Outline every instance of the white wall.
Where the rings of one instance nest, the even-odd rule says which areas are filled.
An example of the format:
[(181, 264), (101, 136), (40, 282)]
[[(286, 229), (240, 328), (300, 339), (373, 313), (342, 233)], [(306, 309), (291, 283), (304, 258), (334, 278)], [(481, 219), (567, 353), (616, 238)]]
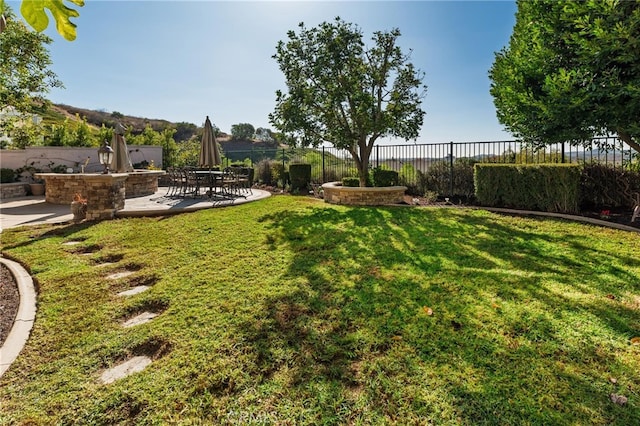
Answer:
[[(50, 147), (35, 146), (20, 150), (0, 150), (0, 168), (16, 169), (31, 165), (45, 172), (56, 166), (61, 165), (73, 168), (75, 172), (80, 172), (82, 166), (89, 157), (89, 160), (84, 172), (96, 172), (104, 170), (98, 159), (98, 148), (72, 147)], [(132, 165), (145, 161), (154, 163), (155, 167), (162, 168), (162, 146), (137, 145), (128, 146)]]

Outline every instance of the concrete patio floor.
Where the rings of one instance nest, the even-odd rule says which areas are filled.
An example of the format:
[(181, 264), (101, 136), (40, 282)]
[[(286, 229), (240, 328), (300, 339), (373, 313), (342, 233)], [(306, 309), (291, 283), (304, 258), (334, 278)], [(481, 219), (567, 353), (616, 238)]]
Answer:
[[(240, 197), (227, 198), (217, 197), (210, 199), (205, 196), (200, 198), (178, 198), (166, 197), (167, 188), (160, 188), (155, 194), (142, 197), (126, 199), (124, 209), (116, 212), (116, 217), (130, 217), (168, 215), (210, 208), (224, 207), (242, 204), (266, 198), (272, 195), (267, 191), (252, 188), (252, 193), (247, 193), (246, 198)], [(47, 203), (44, 196), (26, 196), (28, 197), (12, 198), (0, 201), (0, 232), (4, 229), (25, 225), (33, 225), (47, 223), (62, 223), (71, 222), (73, 218), (69, 205), (62, 205)]]

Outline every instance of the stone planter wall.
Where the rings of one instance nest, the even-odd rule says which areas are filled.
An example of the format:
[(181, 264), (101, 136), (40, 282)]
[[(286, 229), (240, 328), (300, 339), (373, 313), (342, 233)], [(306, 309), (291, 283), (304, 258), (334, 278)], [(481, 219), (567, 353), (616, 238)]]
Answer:
[(334, 204), (355, 205), (365, 205), (369, 206), (397, 204), (402, 202), (404, 194), (407, 189), (405, 186), (379, 187), (344, 187), (338, 182), (330, 182), (322, 185), (325, 202)]
[(21, 182), (17, 182), (13, 183), (6, 183), (0, 184), (0, 199), (4, 200), (11, 198), (23, 197), (27, 195), (26, 184)]

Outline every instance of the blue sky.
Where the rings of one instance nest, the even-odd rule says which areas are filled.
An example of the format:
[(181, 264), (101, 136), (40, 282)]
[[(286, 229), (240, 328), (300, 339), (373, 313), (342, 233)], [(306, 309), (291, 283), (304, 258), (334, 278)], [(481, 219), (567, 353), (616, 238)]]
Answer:
[[(284, 2), (258, 1), (105, 1), (87, 0), (74, 21), (78, 27), (78, 38), (70, 43), (56, 33), (52, 24), (47, 32), (55, 41), (50, 47), (54, 71), (67, 88), (49, 93), (51, 101), (86, 108), (120, 112), (127, 115), (190, 122), (201, 126), (207, 114), (222, 131), (229, 132), (232, 124), (250, 123), (256, 127), (272, 128), (267, 116), (275, 106), (275, 90), (285, 89), (283, 75), (272, 57), (278, 40), (286, 40), (287, 30), (297, 30), (300, 21), (310, 28), (338, 16), (361, 27), (368, 42), (373, 31), (399, 28), (402, 34), (399, 40), (404, 52), (412, 51), (411, 62), (425, 73), (424, 83), (429, 87), (422, 107), (427, 113), (417, 143), (501, 140), (513, 139), (498, 122), (489, 89), (488, 71), (494, 59), (494, 54), (507, 44), (515, 21), (515, 1), (366, 1)], [(19, 3), (9, 2), (15, 11)], [(387, 143), (404, 143), (396, 140)]]

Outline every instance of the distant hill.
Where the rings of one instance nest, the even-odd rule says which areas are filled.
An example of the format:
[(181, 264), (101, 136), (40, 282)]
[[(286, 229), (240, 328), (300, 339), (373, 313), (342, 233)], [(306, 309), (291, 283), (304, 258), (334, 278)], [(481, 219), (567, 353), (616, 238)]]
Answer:
[(177, 123), (174, 123), (167, 120), (159, 119), (152, 119), (125, 115), (118, 112), (109, 112), (97, 110), (93, 110), (71, 106), (63, 104), (53, 104), (51, 107), (52, 112), (59, 114), (66, 118), (72, 119), (76, 119), (76, 115), (82, 118), (86, 118), (88, 124), (96, 127), (100, 127), (104, 124), (105, 127), (114, 127), (116, 123), (120, 122), (127, 127), (131, 127), (134, 134), (142, 133), (148, 124), (154, 131), (161, 131), (167, 128), (171, 127), (175, 128)]
[[(174, 138), (178, 141), (185, 140), (195, 137), (200, 138), (203, 128), (190, 123), (177, 123), (162, 119), (152, 119), (125, 115), (121, 113), (87, 109), (61, 104), (52, 104), (48, 111), (43, 117), (45, 123), (53, 124), (64, 121), (65, 119), (74, 120), (85, 118), (88, 124), (95, 128), (99, 128), (103, 125), (112, 128), (119, 122), (131, 129), (133, 134), (141, 134), (148, 124), (154, 131), (162, 131), (168, 128), (177, 128)], [(251, 140), (233, 140), (229, 134), (220, 131), (216, 138), (225, 151), (229, 150), (238, 151), (259, 148), (277, 148), (279, 144), (272, 142), (266, 142)]]

